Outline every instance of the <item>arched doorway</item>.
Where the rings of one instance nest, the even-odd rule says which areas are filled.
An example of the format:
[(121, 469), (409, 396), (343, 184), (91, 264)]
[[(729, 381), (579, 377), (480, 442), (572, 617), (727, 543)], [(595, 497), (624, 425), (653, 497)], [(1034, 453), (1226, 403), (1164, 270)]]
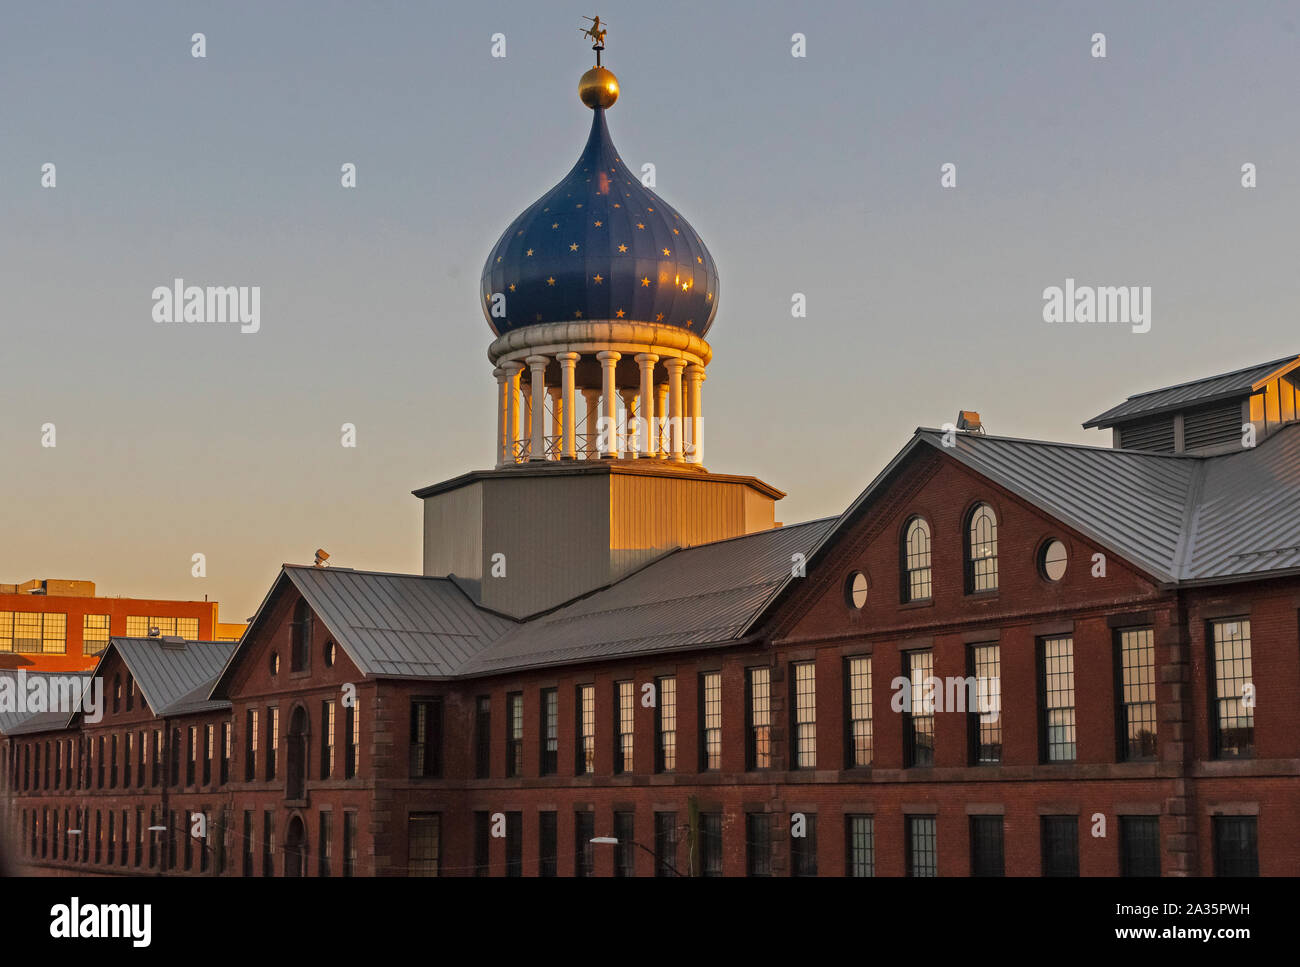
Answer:
[(305, 798), (305, 791), (308, 719), (305, 708), (300, 705), (294, 709), (291, 717), (287, 739), (287, 773), (286, 798), (290, 800), (300, 800)]
[(304, 825), (300, 817), (294, 815), (290, 820), (286, 836), (285, 857), (285, 877), (300, 877), (304, 875), (305, 849), (305, 830)]

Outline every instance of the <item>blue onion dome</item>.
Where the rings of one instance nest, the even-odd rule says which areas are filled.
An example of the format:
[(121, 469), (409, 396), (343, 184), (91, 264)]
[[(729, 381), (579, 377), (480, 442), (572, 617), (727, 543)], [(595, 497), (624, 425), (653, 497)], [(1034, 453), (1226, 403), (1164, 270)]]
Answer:
[(604, 110), (617, 96), (617, 83), (607, 71), (597, 87), (583, 79), (582, 97), (594, 113), (589, 139), (579, 159), (564, 179), (514, 220), (494, 246), (483, 271), (481, 292), (486, 319), (496, 335), (539, 324), (588, 320), (632, 321), (680, 327), (702, 336), (709, 330), (717, 308), (720, 284), (716, 266), (706, 246), (686, 219), (649, 189), (623, 163), (610, 137)]

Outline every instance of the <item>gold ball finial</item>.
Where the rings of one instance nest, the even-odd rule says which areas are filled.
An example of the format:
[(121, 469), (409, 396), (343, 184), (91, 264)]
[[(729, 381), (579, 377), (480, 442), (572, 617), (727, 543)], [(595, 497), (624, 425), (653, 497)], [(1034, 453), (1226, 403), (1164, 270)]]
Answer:
[(608, 108), (615, 103), (619, 95), (619, 85), (616, 76), (604, 66), (596, 66), (584, 73), (579, 81), (579, 95), (582, 102), (590, 108)]

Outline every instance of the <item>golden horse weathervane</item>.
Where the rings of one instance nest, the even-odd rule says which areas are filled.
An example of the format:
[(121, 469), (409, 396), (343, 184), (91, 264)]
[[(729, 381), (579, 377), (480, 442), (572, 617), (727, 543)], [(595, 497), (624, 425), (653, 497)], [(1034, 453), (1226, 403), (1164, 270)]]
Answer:
[(582, 18), (591, 22), (590, 27), (580, 27), (583, 36), (593, 40), (593, 49), (597, 54), (597, 65), (600, 66), (600, 54), (603, 50), (607, 30), (598, 16), (590, 17), (583, 16)]

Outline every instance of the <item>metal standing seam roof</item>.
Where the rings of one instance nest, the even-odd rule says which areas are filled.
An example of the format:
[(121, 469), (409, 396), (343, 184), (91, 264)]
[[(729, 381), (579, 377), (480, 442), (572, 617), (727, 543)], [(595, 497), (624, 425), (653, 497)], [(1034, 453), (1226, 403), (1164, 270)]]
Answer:
[[(7, 735), (61, 730), (68, 725), (70, 713), (66, 711), (34, 713), (26, 710), (0, 710), (0, 734)], [(28, 683), (34, 678), (57, 679), (75, 678), (81, 680), (81, 686), (78, 692), (78, 700), (86, 684), (92, 678), (89, 672), (40, 672), (28, 671), (25, 676)], [(11, 688), (18, 689), (17, 669), (0, 669), (0, 678), (15, 680)]]
[(517, 624), (511, 620), (479, 607), (451, 580), (444, 578), (286, 565), (283, 571), (359, 669), (368, 676), (428, 678), (453, 676), (465, 663)]
[(467, 676), (493, 673), (516, 669), (674, 650), (724, 643), (736, 639), (792, 571), (794, 554), (807, 552), (836, 521), (829, 518), (675, 550), (614, 584), (551, 612), (522, 624), (466, 664), (460, 673)]
[(1094, 417), (1083, 424), (1084, 428), (1104, 428), (1142, 416), (1151, 416), (1184, 408), (1190, 405), (1206, 404), (1247, 394), (1253, 390), (1255, 384), (1280, 372), (1300, 365), (1300, 356), (1290, 356), (1235, 371), (1132, 395), (1124, 402)]
[[(200, 710), (204, 707), (219, 708), (229, 704), (219, 700), (207, 705), (208, 693), (236, 647), (235, 642), (191, 641), (163, 643), (159, 638), (111, 637), (110, 647), (118, 652), (156, 717)], [(104, 649), (104, 658), (109, 654), (109, 649)]]
[(942, 447), (942, 430), (918, 430), (918, 437), (1122, 556), (1166, 584), (1246, 577), (1300, 566), (1300, 423), (1284, 427), (1250, 450), (1210, 456), (1153, 453), (958, 434), (955, 447)]

